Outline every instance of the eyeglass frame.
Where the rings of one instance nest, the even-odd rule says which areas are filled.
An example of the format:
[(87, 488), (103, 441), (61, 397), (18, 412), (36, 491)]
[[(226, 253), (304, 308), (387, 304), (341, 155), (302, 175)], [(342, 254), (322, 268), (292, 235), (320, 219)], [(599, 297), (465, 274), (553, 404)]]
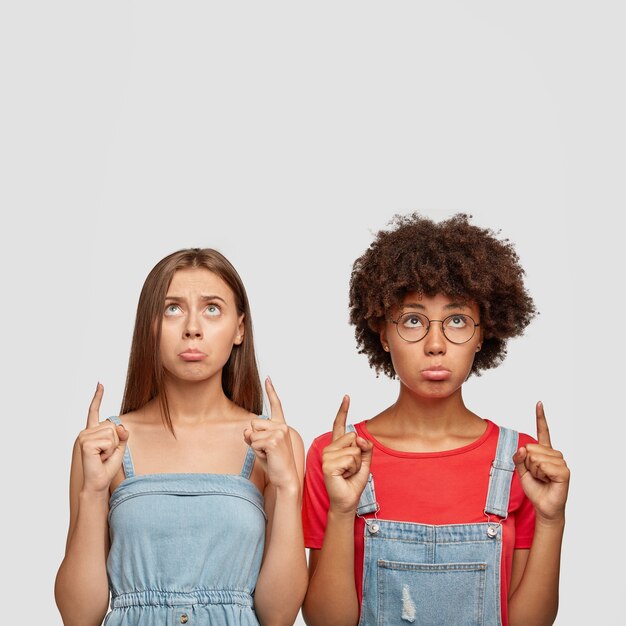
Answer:
[[(454, 345), (463, 345), (468, 342), (475, 336), (476, 328), (480, 326), (480, 322), (476, 322), (471, 315), (463, 313), (457, 313), (447, 316), (442, 320), (431, 320), (424, 313), (408, 312), (400, 314), (397, 320), (391, 320), (392, 323), (396, 325), (396, 329), (398, 334), (402, 340), (408, 343), (417, 343), (426, 338), (433, 322), (438, 322), (442, 324), (442, 333), (445, 339)], [(451, 340), (446, 334), (444, 328), (444, 322), (449, 319), (458, 316), (462, 316), (469, 319), (475, 325), (471, 336), (466, 340), (462, 342), (456, 342)], [(424, 334), (420, 339), (414, 340), (405, 339), (401, 334), (398, 325), (402, 317), (407, 315), (417, 315), (424, 318), (428, 321), (428, 325)]]

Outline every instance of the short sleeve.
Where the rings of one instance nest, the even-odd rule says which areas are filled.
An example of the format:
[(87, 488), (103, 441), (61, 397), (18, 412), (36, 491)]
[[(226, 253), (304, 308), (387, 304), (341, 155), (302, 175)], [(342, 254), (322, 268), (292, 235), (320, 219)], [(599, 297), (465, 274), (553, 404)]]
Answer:
[(308, 548), (321, 549), (323, 542), (327, 521), (327, 515), (329, 507), (329, 500), (324, 481), (322, 466), (322, 449), (330, 443), (330, 433), (314, 440), (307, 454), (303, 493), (302, 518), (305, 546)]

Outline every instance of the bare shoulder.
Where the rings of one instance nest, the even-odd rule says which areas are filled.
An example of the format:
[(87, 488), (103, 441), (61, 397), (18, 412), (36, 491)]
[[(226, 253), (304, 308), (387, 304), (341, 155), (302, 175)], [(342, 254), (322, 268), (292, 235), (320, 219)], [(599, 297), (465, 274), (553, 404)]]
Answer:
[(292, 443), (293, 444), (298, 446), (299, 447), (304, 448), (304, 444), (303, 440), (301, 436), (297, 430), (291, 426), (289, 426), (289, 432)]
[(145, 406), (137, 410), (126, 413), (118, 417), (119, 420), (130, 433), (137, 432), (136, 433), (157, 427), (158, 431), (165, 425), (161, 416), (160, 408), (152, 401)]
[(137, 426), (145, 425), (154, 422), (154, 415), (144, 407), (138, 410), (129, 412), (117, 417), (124, 425)]

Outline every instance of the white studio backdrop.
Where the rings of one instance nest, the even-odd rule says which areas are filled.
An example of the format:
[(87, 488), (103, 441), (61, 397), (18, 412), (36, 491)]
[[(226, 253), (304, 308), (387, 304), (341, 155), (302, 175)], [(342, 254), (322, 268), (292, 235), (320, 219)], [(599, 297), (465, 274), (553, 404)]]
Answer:
[(617, 3), (543, 2), (512, 3), (300, 2), (93, 2), (8, 2), (0, 10), (1, 117), (0, 170), (3, 359), (2, 396), (4, 402), (2, 554), (4, 621), (57, 626), (61, 621), (53, 600), (53, 580), (63, 554), (68, 518), (67, 490), (71, 449), (97, 381), (105, 385), (103, 416), (119, 411), (138, 294), (149, 269), (166, 254), (187, 246), (216, 247), (234, 263), (246, 284), (251, 302), (261, 376), (271, 374), (290, 422), (308, 444), (329, 428), (343, 393), (352, 395), (351, 419), (370, 417), (395, 399), (396, 383), (376, 377), (356, 348), (346, 309), (351, 264), (395, 213), (417, 211), (438, 220), (463, 211), (515, 242), (540, 314), (523, 337), (512, 342), (504, 365), (466, 383), (466, 401), (478, 414), (534, 435), (534, 403), (543, 399), (554, 440), (572, 467), (558, 624), (617, 624), (623, 540), (615, 540), (615, 504), (624, 412), (618, 401), (624, 344), (620, 320), (623, 285), (617, 212), (624, 209), (622, 190), (625, 98), (619, 75), (625, 50), (621, 30), (624, 14)]

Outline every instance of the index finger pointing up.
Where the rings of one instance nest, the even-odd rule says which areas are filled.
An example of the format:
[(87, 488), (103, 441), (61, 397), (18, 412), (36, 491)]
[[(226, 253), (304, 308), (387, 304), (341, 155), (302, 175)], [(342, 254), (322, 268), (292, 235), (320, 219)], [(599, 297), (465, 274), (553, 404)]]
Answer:
[(543, 404), (540, 400), (536, 406), (537, 439), (538, 443), (547, 447), (552, 447), (549, 430), (544, 410)]
[(332, 433), (332, 442), (345, 435), (347, 417), (350, 401), (349, 395), (344, 395), (339, 409), (333, 424)]
[(270, 404), (270, 419), (276, 423), (286, 423), (281, 403), (271, 380), (269, 376), (266, 378), (265, 385), (266, 391)]
[(103, 385), (98, 383), (92, 400), (89, 407), (87, 419), (87, 428), (94, 427), (98, 425), (100, 420), (99, 417), (99, 411), (103, 394)]

